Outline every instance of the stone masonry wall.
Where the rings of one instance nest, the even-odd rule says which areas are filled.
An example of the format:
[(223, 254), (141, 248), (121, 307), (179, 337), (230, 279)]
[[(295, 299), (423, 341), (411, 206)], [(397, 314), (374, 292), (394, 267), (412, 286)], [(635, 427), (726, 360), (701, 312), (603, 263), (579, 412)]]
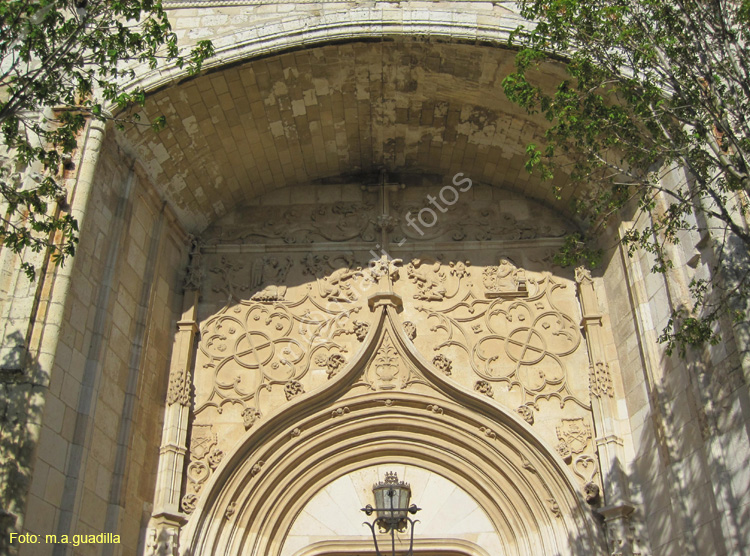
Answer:
[[(152, 503), (166, 385), (166, 368), (174, 322), (178, 316), (185, 249), (182, 234), (163, 205), (113, 142), (105, 140), (83, 228), (78, 252), (73, 261), (72, 284), (65, 304), (63, 324), (44, 404), (44, 414), (26, 512), (25, 530), (39, 534), (98, 534), (102, 532), (120, 533), (123, 544), (116, 548), (84, 544), (74, 550), (75, 554), (134, 554), (140, 543), (143, 514), (148, 514)], [(53, 554), (52, 544), (22, 547), (20, 554)]]

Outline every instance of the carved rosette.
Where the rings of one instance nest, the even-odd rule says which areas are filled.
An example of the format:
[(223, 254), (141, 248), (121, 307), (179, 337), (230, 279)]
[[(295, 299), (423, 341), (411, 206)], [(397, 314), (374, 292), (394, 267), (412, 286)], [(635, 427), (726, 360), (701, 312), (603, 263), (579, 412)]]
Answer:
[(188, 493), (183, 496), (181, 503), (181, 507), (184, 512), (188, 514), (192, 513), (195, 509), (197, 504), (198, 496), (194, 493)]
[(244, 426), (246, 430), (252, 427), (257, 420), (261, 418), (261, 413), (254, 408), (248, 407), (243, 410), (241, 416), (242, 417)]
[(209, 465), (210, 469), (215, 470), (223, 459), (224, 453), (223, 451), (215, 447), (207, 456), (207, 461)]

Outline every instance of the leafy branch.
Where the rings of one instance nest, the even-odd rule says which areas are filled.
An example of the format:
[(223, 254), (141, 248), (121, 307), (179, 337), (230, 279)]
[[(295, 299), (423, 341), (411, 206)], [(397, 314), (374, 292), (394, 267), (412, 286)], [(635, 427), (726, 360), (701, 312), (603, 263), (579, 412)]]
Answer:
[[(597, 251), (589, 247), (619, 211), (634, 204), (639, 212), (649, 215), (650, 226), (630, 230), (621, 237), (630, 254), (642, 249), (654, 255), (653, 272), (665, 273), (671, 270), (670, 246), (678, 243), (683, 232), (691, 231), (712, 239), (716, 262), (722, 261), (730, 245), (742, 245), (740, 257), (750, 254), (750, 232), (747, 224), (750, 177), (750, 0), (593, 0), (521, 0), (521, 14), (534, 24), (516, 29), (509, 41), (517, 47), (516, 68), (502, 83), (507, 97), (532, 113), (540, 113), (549, 121), (544, 145), (529, 145), (527, 168), (549, 179), (563, 169), (570, 174), (569, 189), (585, 182), (588, 195), (574, 199), (577, 211), (588, 224), (585, 234), (570, 239), (559, 259), (565, 262), (591, 261)], [(712, 283), (696, 277), (688, 285), (694, 305), (676, 309), (661, 337), (670, 351), (717, 341), (714, 324), (724, 316), (741, 321), (750, 295), (747, 263), (730, 277), (719, 262), (715, 263)], [(535, 84), (535, 74), (550, 56), (565, 57), (567, 76), (551, 89)]]
[[(89, 119), (112, 120), (117, 127), (138, 122), (138, 115), (130, 112), (131, 108), (146, 103), (145, 90), (127, 87), (127, 82), (135, 77), (134, 65), (145, 64), (152, 70), (165, 63), (186, 69), (190, 75), (199, 72), (205, 59), (214, 54), (210, 41), (201, 41), (189, 52), (181, 52), (161, 2), (152, 0), (0, 0), (0, 128), (3, 156), (0, 160), (0, 246), (15, 253), (48, 251), (52, 260), (58, 265), (74, 254), (78, 239), (78, 224), (68, 211), (65, 191), (61, 183), (64, 160), (77, 148), (80, 135)], [(23, 262), (22, 267), (31, 280), (36, 270), (30, 262)], [(164, 117), (152, 121), (153, 128), (160, 129), (164, 124)], [(112, 106), (118, 117), (105, 113), (105, 106)]]

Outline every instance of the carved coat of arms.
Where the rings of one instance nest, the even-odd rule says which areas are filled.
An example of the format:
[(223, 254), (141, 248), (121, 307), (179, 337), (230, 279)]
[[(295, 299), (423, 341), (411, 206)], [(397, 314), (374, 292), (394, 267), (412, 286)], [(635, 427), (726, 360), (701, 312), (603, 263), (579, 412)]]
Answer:
[(583, 418), (577, 418), (575, 419), (562, 419), (561, 425), (556, 428), (557, 436), (560, 441), (565, 443), (572, 453), (581, 453), (586, 447), (591, 436), (591, 431), (590, 426), (585, 423)]

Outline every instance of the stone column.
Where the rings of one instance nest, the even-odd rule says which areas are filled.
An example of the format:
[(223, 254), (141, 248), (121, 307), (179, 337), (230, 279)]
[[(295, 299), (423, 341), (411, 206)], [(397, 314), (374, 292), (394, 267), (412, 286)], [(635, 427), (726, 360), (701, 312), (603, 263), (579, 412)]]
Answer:
[(185, 283), (182, 316), (178, 323), (172, 351), (165, 415), (158, 470), (154, 512), (150, 522), (146, 540), (146, 556), (177, 556), (179, 529), (187, 521), (180, 505), (185, 457), (187, 453), (187, 437), (192, 396), (192, 373), (194, 346), (198, 331), (197, 318), (197, 307), (200, 295), (200, 286), (202, 274), (200, 247), (198, 240), (191, 237), (191, 259)]
[(595, 441), (600, 464), (604, 489), (603, 498), (605, 506), (598, 512), (604, 517), (612, 556), (636, 556), (634, 535), (630, 524), (630, 515), (635, 509), (629, 499), (629, 493), (624, 466), (623, 441), (619, 433), (614, 411), (614, 392), (610, 370), (605, 354), (602, 321), (602, 316), (599, 312), (599, 305), (590, 271), (583, 267), (578, 267), (575, 273), (579, 299), (583, 315), (581, 325), (585, 334), (590, 364), (589, 371), (589, 388), (595, 432)]

